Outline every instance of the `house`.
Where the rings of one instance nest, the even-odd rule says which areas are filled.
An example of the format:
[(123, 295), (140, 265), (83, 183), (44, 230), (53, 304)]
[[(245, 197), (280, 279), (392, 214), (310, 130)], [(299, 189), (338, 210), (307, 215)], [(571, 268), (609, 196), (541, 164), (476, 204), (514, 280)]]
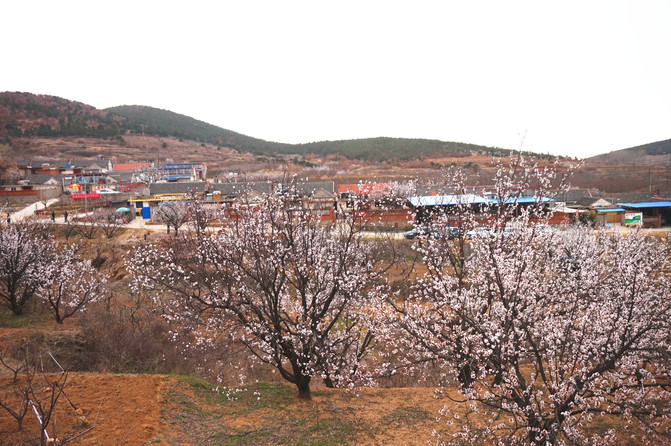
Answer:
[(69, 175), (63, 175), (63, 184), (64, 188), (69, 188), (74, 185), (79, 185), (78, 189), (82, 189), (87, 192), (92, 193), (99, 189), (106, 189), (117, 183), (116, 179), (104, 172), (98, 171), (100, 172), (82, 172)]
[(168, 163), (162, 168), (158, 169), (159, 173), (163, 180), (170, 182), (187, 181), (201, 181), (207, 179), (207, 167), (206, 163)]
[(34, 174), (28, 176), (24, 181), (28, 184), (48, 186), (56, 186), (63, 187), (64, 181), (67, 176), (60, 174)]
[(210, 185), (210, 194), (208, 194), (208, 200), (219, 202), (225, 207), (230, 207), (234, 202), (243, 198), (248, 201), (252, 202), (256, 201), (262, 197), (272, 194), (273, 188), (271, 182), (231, 182), (227, 183), (216, 183)]
[(487, 218), (483, 213), (485, 209), (489, 204), (488, 200), (481, 196), (473, 194), (466, 194), (462, 195), (452, 194), (444, 195), (433, 195), (413, 196), (408, 198), (408, 204), (412, 209), (415, 216), (415, 221), (420, 224), (425, 224), (430, 222), (436, 213), (447, 213), (454, 210), (457, 205), (465, 206), (469, 208), (478, 215), (483, 215), (483, 218)]
[(617, 204), (626, 210), (625, 216), (626, 218), (626, 213), (638, 213), (642, 214), (642, 227), (659, 227), (671, 224), (671, 202), (667, 201), (647, 201), (649, 202), (627, 203), (627, 202)]
[(622, 224), (622, 220), (625, 209), (614, 204), (606, 199), (597, 197), (582, 197), (572, 204), (572, 208), (578, 211), (588, 212), (594, 215), (596, 225), (601, 226), (619, 225)]
[(318, 215), (327, 220), (336, 218), (334, 212), (336, 203), (335, 184), (332, 180), (323, 182), (297, 182), (284, 185), (279, 185), (277, 192), (283, 194), (289, 194), (292, 198), (293, 205), (296, 209), (307, 210), (314, 215)]
[(575, 204), (580, 200), (586, 198), (591, 198), (592, 194), (589, 190), (585, 189), (569, 189), (567, 190), (562, 190), (557, 192), (555, 198), (558, 203), (563, 203), (563, 206), (571, 206)]
[[(538, 195), (538, 188), (534, 187), (511, 187), (507, 192), (513, 197), (533, 197)], [(480, 188), (479, 188), (483, 197), (490, 200), (497, 198), (496, 193), (497, 195), (498, 188), (494, 186), (485, 186)]]
[[(436, 214), (454, 214), (458, 210), (458, 206), (466, 209), (473, 213), (476, 221), (480, 224), (490, 225), (494, 224), (492, 210), (501, 205), (496, 198), (488, 198), (475, 194), (447, 194), (445, 195), (433, 195), (409, 197), (408, 202), (415, 215), (415, 220), (420, 224), (430, 222)], [(542, 205), (543, 209), (547, 209), (555, 203), (553, 199), (546, 197), (527, 196), (523, 195), (506, 199), (504, 205), (515, 205), (517, 210), (524, 207)], [(568, 216), (552, 214), (547, 224), (555, 225), (568, 223)], [(450, 217), (450, 224), (456, 226), (460, 223), (457, 218)]]
[(154, 164), (152, 163), (121, 163), (113, 165), (113, 172), (130, 172), (140, 170), (147, 168), (153, 168)]
[(192, 193), (199, 194), (207, 193), (208, 187), (208, 183), (204, 181), (198, 182), (161, 182), (151, 183), (149, 186), (149, 194), (155, 197), (164, 196), (178, 196), (183, 198)]
[(386, 182), (384, 183), (368, 183), (346, 184), (338, 184), (337, 207), (338, 211), (351, 211), (355, 205), (355, 201), (359, 202), (359, 208), (363, 210), (373, 210), (397, 208), (401, 208), (406, 197), (402, 200), (396, 200), (397, 196), (398, 183), (394, 182)]
[(120, 192), (139, 195), (149, 194), (146, 182), (138, 180), (134, 171), (113, 171), (110, 175), (116, 182), (116, 190)]
[(23, 177), (36, 174), (41, 175), (63, 174), (94, 173), (106, 173), (112, 171), (112, 163), (108, 160), (76, 160), (72, 161), (52, 160), (27, 160), (23, 159), (16, 162), (17, 168)]
[(4, 204), (15, 203), (26, 203), (45, 200), (58, 197), (63, 191), (60, 181), (52, 176), (45, 176), (45, 178), (33, 178), (33, 182), (26, 181), (21, 184), (10, 184), (0, 185), (0, 199)]

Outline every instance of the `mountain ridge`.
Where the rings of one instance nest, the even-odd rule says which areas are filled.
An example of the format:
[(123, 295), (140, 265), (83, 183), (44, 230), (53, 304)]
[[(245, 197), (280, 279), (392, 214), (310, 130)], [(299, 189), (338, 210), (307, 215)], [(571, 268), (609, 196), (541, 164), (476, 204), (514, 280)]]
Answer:
[(0, 142), (11, 146), (13, 140), (20, 138), (69, 136), (96, 137), (123, 140), (123, 136), (129, 134), (142, 134), (166, 137), (170, 136), (262, 155), (283, 154), (303, 155), (313, 153), (321, 155), (339, 155), (354, 159), (382, 161), (392, 159), (407, 160), (435, 154), (452, 154), (459, 156), (475, 151), (489, 153), (496, 156), (508, 154), (511, 150), (457, 142), (449, 142), (436, 140), (382, 137), (348, 140), (324, 141), (296, 144), (267, 141), (222, 128), (175, 112), (142, 105), (122, 105), (101, 110), (83, 103), (53, 96), (18, 92), (0, 92)]
[(596, 155), (588, 159), (594, 161), (615, 162), (631, 162), (642, 156), (650, 156), (671, 155), (671, 139), (658, 141), (623, 149), (618, 150), (607, 153)]
[[(440, 155), (465, 156), (473, 152), (502, 156), (512, 153), (509, 149), (459, 142), (442, 141), (433, 139), (380, 137), (359, 139), (324, 141), (296, 144), (269, 141), (249, 136), (171, 111), (143, 105), (123, 105), (101, 109), (79, 102), (48, 95), (17, 92), (0, 92), (0, 144), (12, 145), (12, 140), (19, 138), (67, 136), (83, 136), (116, 139), (123, 142), (123, 135), (134, 134), (181, 138), (259, 155), (289, 154), (304, 155), (311, 154), (324, 155), (338, 155), (353, 159), (377, 161), (421, 159), (426, 156)], [(607, 161), (613, 159), (628, 158), (630, 152), (652, 155), (671, 153), (671, 139), (599, 155), (589, 158), (596, 161)], [(537, 158), (556, 158), (550, 155), (533, 153)]]

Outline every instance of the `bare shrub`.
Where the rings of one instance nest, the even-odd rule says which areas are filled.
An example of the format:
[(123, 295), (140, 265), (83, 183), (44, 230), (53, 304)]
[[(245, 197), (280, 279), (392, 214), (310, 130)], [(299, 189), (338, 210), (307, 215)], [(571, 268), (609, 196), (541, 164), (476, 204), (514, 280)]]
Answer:
[(169, 326), (155, 311), (151, 300), (140, 294), (127, 295), (123, 291), (96, 302), (93, 309), (80, 317), (81, 333), (77, 340), (77, 346), (80, 353), (74, 360), (79, 371), (105, 371), (117, 373), (169, 373), (176, 372), (187, 373), (194, 369), (185, 362), (183, 353), (171, 341)]

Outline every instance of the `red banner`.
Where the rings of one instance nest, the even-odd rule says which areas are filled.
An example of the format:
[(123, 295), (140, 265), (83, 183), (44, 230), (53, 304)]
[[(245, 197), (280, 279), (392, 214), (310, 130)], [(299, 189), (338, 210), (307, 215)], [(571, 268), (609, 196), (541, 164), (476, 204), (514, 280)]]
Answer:
[(90, 193), (92, 194), (72, 194), (69, 196), (73, 199), (95, 198), (100, 198), (100, 194), (94, 193)]

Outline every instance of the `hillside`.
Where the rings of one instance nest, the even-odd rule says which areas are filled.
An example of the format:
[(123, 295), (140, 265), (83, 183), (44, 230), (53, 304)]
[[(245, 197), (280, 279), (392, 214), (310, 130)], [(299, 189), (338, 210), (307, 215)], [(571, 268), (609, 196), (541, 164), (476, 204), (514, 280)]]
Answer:
[(470, 144), (422, 139), (388, 138), (383, 137), (342, 141), (326, 141), (303, 144), (289, 144), (266, 141), (237, 133), (177, 113), (145, 106), (121, 106), (100, 110), (85, 104), (51, 96), (26, 93), (2, 92), (0, 96), (0, 143), (17, 147), (15, 140), (38, 137), (94, 137), (122, 141), (126, 135), (140, 135), (186, 139), (259, 155), (298, 154), (336, 155), (354, 159), (374, 161), (419, 159), (425, 156), (450, 154), (456, 156), (466, 156), (472, 152), (479, 152), (496, 156), (506, 155), (508, 150)]
[[(599, 155), (589, 158), (590, 161), (605, 162), (633, 163), (642, 161), (641, 157), (654, 157), (663, 155), (665, 156), (671, 154), (671, 139), (660, 141), (615, 151)], [(652, 162), (651, 164), (656, 164), (656, 162)]]
[(190, 117), (169, 111), (146, 106), (130, 105), (107, 108), (105, 111), (124, 118), (124, 129), (136, 134), (144, 134), (165, 137), (172, 137), (186, 139), (228, 147), (243, 151), (272, 153), (277, 152), (286, 152), (291, 145), (265, 141), (224, 129)]
[(35, 137), (70, 136), (111, 137), (119, 135), (124, 132), (124, 119), (82, 103), (51, 96), (22, 93), (0, 92), (0, 141), (10, 145), (12, 138)]

